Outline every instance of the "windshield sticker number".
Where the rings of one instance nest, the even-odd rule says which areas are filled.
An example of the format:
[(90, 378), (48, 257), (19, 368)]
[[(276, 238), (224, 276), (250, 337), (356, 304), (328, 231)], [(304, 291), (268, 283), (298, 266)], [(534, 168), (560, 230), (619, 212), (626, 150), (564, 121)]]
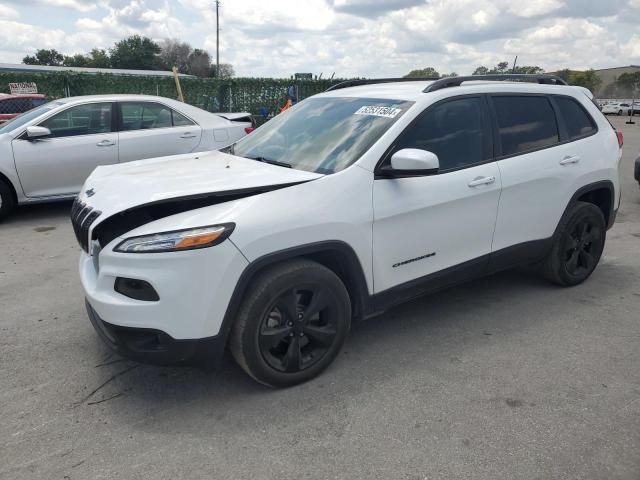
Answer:
[(381, 117), (391, 118), (395, 118), (402, 110), (398, 108), (379, 106), (363, 106), (354, 113), (356, 115), (369, 115)]

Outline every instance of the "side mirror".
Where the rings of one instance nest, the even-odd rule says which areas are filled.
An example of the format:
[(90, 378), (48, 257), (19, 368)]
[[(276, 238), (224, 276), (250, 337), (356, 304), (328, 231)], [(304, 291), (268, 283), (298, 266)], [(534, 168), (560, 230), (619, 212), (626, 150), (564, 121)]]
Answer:
[(49, 128), (38, 126), (28, 126), (26, 130), (27, 136), (29, 139), (33, 139), (41, 137), (50, 136), (51, 132)]
[(426, 150), (406, 148), (398, 151), (393, 154), (391, 158), (391, 173), (411, 175), (422, 175), (436, 173), (439, 168), (439, 160), (436, 154)]

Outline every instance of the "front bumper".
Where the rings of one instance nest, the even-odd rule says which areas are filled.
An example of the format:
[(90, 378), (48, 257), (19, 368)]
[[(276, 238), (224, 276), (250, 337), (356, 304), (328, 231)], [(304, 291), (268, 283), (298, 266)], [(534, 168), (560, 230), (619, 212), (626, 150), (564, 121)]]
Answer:
[(193, 340), (176, 340), (164, 332), (158, 330), (124, 327), (111, 324), (104, 321), (91, 306), (89, 302), (85, 301), (88, 316), (95, 330), (107, 346), (123, 357), (144, 363), (159, 365), (174, 365), (178, 364), (197, 365), (217, 365), (221, 359), (225, 348), (225, 340), (223, 335)]
[[(139, 254), (125, 254), (112, 251), (108, 246), (95, 257), (82, 252), (79, 263), (80, 277), (86, 299), (98, 316), (113, 326), (159, 331), (176, 340), (194, 340), (218, 336), (232, 293), (239, 278), (248, 262), (229, 240), (210, 248), (179, 252)], [(149, 301), (132, 298), (116, 291), (115, 284), (118, 277), (146, 282), (151, 285), (159, 297), (158, 301)]]

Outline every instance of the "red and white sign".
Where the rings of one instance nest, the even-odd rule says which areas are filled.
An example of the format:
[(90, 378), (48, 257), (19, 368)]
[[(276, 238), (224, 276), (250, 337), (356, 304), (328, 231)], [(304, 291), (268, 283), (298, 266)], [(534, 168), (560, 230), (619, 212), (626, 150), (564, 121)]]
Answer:
[(9, 83), (10, 94), (30, 94), (37, 93), (37, 86), (35, 82), (22, 82), (18, 83)]

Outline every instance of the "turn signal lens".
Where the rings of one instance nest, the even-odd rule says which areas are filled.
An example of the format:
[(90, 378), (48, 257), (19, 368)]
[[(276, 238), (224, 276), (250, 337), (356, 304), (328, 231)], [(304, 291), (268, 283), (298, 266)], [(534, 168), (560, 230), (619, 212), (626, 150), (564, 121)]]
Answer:
[(224, 224), (213, 226), (196, 228), (132, 237), (125, 240), (116, 246), (114, 251), (125, 253), (154, 253), (180, 251), (209, 247), (220, 243), (226, 239), (231, 233), (236, 225), (232, 224)]

